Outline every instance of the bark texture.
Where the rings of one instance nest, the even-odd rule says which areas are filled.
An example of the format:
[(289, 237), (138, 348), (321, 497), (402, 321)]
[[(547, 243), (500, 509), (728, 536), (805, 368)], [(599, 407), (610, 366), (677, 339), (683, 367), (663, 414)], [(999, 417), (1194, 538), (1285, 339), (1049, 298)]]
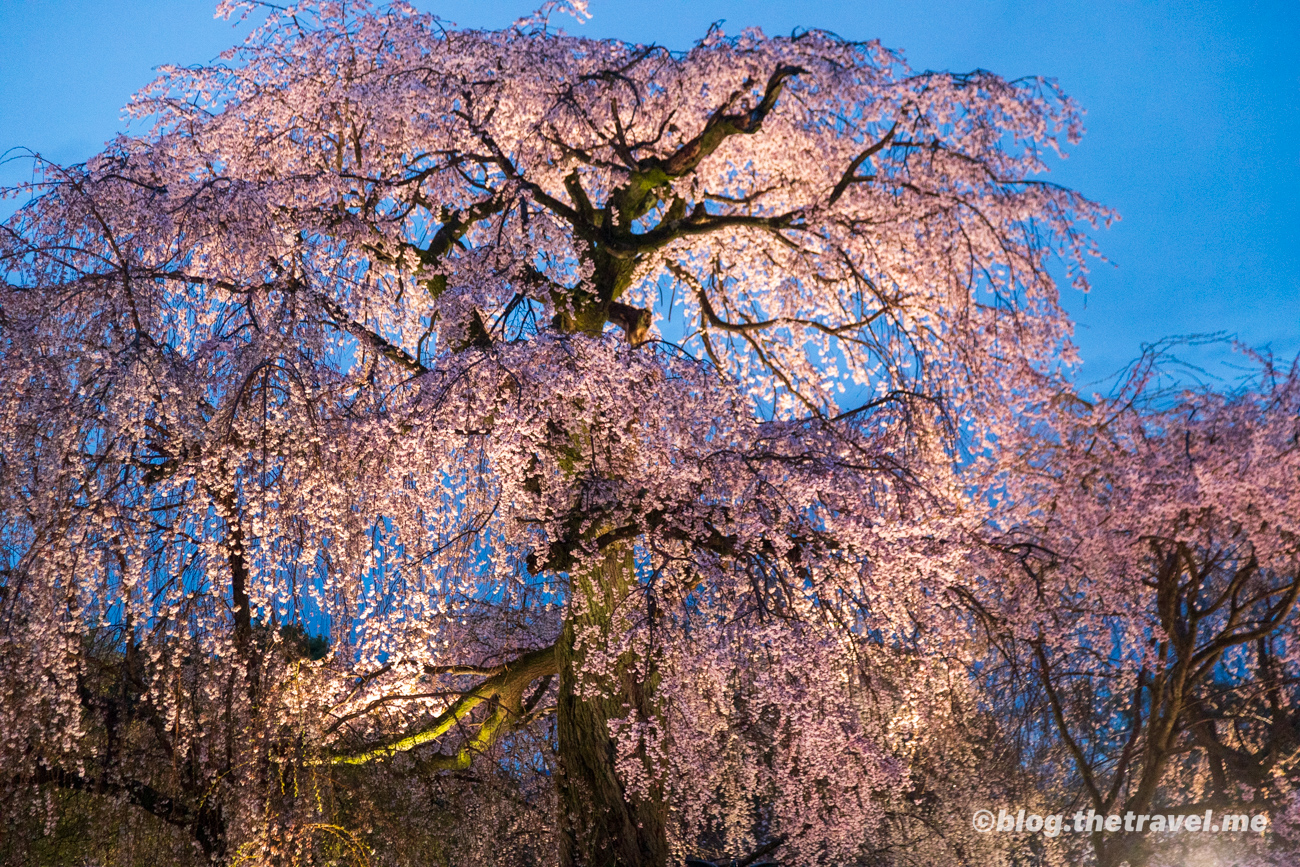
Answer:
[(609, 720), (626, 716), (631, 708), (647, 719), (654, 715), (652, 684), (643, 682), (631, 658), (621, 658), (610, 677), (577, 679), (586, 655), (579, 639), (602, 640), (609, 635), (619, 611), (637, 587), (630, 550), (620, 546), (610, 551), (599, 566), (574, 581), (586, 600), (586, 609), (569, 617), (558, 645), (559, 687), (557, 722), (560, 767), (559, 800), (562, 867), (662, 867), (668, 863), (669, 853), (665, 828), (666, 810), (662, 792), (655, 788), (644, 799), (627, 791), (616, 770), (616, 746), (610, 735)]

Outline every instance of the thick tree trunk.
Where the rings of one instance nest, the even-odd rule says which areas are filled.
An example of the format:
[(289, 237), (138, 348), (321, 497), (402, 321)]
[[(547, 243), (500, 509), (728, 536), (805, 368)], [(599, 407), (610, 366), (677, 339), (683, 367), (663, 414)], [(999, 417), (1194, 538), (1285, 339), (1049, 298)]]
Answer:
[[(620, 780), (615, 767), (616, 750), (608, 728), (609, 719), (625, 717), (632, 707), (648, 718), (655, 714), (652, 685), (643, 683), (630, 659), (620, 660), (611, 676), (583, 681), (585, 695), (579, 695), (578, 673), (585, 655), (576, 643), (581, 633), (609, 636), (614, 626), (616, 609), (637, 587), (630, 551), (624, 548), (610, 551), (600, 566), (575, 581), (586, 598), (585, 610), (567, 621), (557, 648), (559, 671), (557, 718), (560, 772), (558, 788), (561, 867), (665, 867), (669, 856), (665, 828), (666, 810), (661, 792), (656, 789), (643, 798), (630, 796)], [(593, 694), (596, 685), (603, 688), (600, 695)]]

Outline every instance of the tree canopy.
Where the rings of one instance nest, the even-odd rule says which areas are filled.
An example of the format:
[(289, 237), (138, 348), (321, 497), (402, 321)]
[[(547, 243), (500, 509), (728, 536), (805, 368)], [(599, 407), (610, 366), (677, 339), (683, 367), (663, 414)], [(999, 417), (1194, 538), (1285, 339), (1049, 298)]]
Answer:
[[(400, 4), (309, 2), (278, 10), (215, 66), (168, 69), (129, 105), (138, 127), (82, 166), (42, 162), (0, 235), (0, 633), (0, 761), (16, 824), (127, 810), (162, 850), (229, 863), (668, 865), (683, 859), (821, 864), (1014, 863), (1016, 842), (971, 833), (970, 810), (1014, 796), (1150, 806), (1178, 791), (1296, 811), (1296, 596), (1296, 375), (1271, 369), (1245, 397), (1186, 396), (1179, 409), (1142, 410), (1134, 392), (1083, 403), (1066, 378), (1074, 355), (1054, 273), (1086, 288), (1087, 236), (1110, 212), (1040, 177), (1050, 155), (1082, 134), (1078, 109), (1050, 80), (914, 71), (893, 51), (821, 32), (708, 34), (688, 51), (567, 35), (539, 15), (501, 31), (462, 30)], [(1160, 855), (1100, 834), (1050, 857)]]

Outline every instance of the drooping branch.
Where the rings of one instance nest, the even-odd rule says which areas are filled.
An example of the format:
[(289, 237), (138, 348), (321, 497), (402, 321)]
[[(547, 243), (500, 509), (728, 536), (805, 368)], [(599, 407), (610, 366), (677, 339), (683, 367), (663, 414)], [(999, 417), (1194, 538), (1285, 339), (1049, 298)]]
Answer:
[(38, 786), (51, 784), (63, 789), (91, 793), (106, 793), (120, 796), (132, 805), (137, 806), (166, 823), (185, 830), (191, 834), (207, 855), (220, 855), (224, 850), (224, 828), (220, 815), (210, 808), (201, 806), (196, 809), (144, 783), (130, 779), (88, 778), (62, 768), (39, 765), (30, 782)]
[(834, 205), (851, 184), (867, 182), (874, 179), (875, 175), (861, 176), (857, 175), (857, 171), (862, 164), (871, 157), (889, 145), (893, 140), (899, 124), (895, 122), (882, 138), (867, 148), (852, 161), (834, 188), (829, 198), (829, 204)]
[(1076, 765), (1077, 769), (1096, 808), (1103, 809), (1104, 798), (1094, 778), (1092, 764), (1087, 758), (1073, 735), (1063, 706), (1057, 693), (1050, 664), (1042, 640), (1033, 643), (1033, 651), (1037, 659), (1040, 681), (1048, 698), (1052, 716), (1060, 737), (1065, 744)]
[[(427, 727), (395, 741), (370, 747), (359, 752), (335, 755), (327, 759), (330, 764), (361, 765), (436, 741), (453, 729), (465, 724), (472, 712), (484, 704), (490, 707), (487, 718), (478, 724), (477, 732), (453, 754), (440, 754), (424, 760), (426, 766), (443, 771), (468, 768), (474, 756), (484, 751), (501, 736), (521, 724), (526, 716), (524, 694), (529, 685), (540, 678), (554, 676), (558, 671), (554, 645), (523, 655), (498, 667), (484, 670), (494, 672), (479, 684), (461, 695)], [(454, 668), (447, 671), (463, 670)]]
[(369, 327), (351, 318), (339, 304), (321, 293), (312, 292), (312, 298), (330, 318), (331, 322), (351, 334), (380, 355), (415, 374), (422, 374), (428, 372), (427, 368), (416, 358)]
[[(427, 368), (417, 359), (370, 327), (352, 318), (340, 304), (321, 292), (312, 290), (304, 286), (301, 280), (290, 277), (287, 289), (302, 292), (325, 313), (332, 325), (349, 333), (377, 353), (404, 368), (418, 374), (427, 372)], [(252, 287), (241, 287), (227, 280), (209, 278), (178, 271), (150, 271), (149, 276), (162, 279), (175, 280), (191, 284), (210, 286), (228, 293), (248, 292), (253, 289), (268, 290), (287, 288), (273, 282)]]

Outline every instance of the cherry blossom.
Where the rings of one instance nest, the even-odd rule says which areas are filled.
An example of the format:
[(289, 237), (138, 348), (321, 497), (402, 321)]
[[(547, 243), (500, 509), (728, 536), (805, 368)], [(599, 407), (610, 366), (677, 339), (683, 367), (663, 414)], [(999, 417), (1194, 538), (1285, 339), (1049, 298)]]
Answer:
[[(713, 30), (688, 51), (567, 35), (554, 27), (559, 4), (500, 32), (462, 30), (401, 5), (304, 1), (279, 10), (216, 66), (168, 69), (130, 104), (137, 129), (78, 167), (40, 161), (0, 239), (0, 439), (5, 554), (0, 759), (17, 790), (94, 791), (155, 816), (216, 861), (271, 864), (381, 859), (370, 832), (383, 817), (437, 797), (457, 804), (423, 828), (458, 862), (659, 865), (687, 857), (843, 864), (909, 849), (997, 864), (988, 840), (932, 831), (1003, 785), (978, 756), (990, 728), (968, 670), (980, 653), (968, 604), (986, 592), (978, 533), (995, 520), (977, 482), (1005, 470), (994, 455), (1040, 419), (1074, 358), (1052, 268), (1086, 288), (1087, 228), (1110, 220), (1108, 211), (1040, 177), (1050, 156), (1082, 133), (1078, 109), (1049, 80), (911, 71), (898, 53), (813, 30), (781, 38)], [(1020, 637), (1036, 623), (1028, 609), (1007, 621)], [(1235, 521), (1253, 506), (1222, 493)]]

